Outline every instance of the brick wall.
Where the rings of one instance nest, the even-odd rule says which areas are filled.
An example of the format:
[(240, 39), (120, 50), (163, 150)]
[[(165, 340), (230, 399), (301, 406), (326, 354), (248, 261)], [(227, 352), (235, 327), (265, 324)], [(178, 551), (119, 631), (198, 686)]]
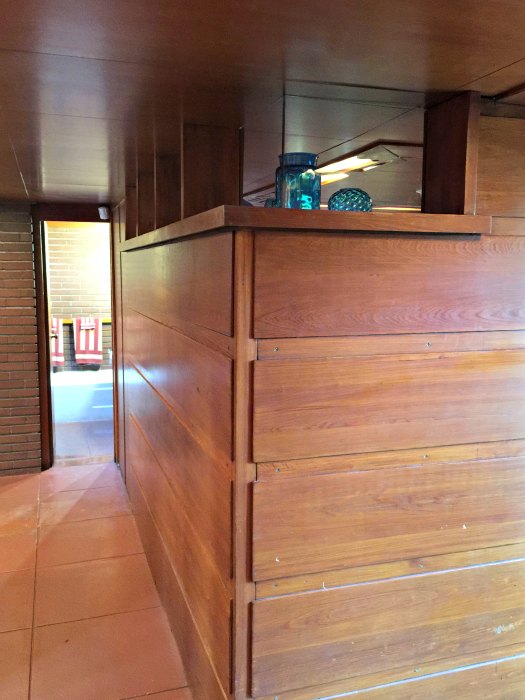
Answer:
[(32, 237), (29, 206), (0, 201), (0, 472), (41, 468), (41, 452), (37, 357), (37, 341)]
[[(47, 250), (49, 297), (52, 316), (69, 319), (80, 316), (93, 316), (107, 319), (111, 317), (110, 248), (109, 224), (99, 224), (56, 222), (47, 222)], [(64, 339), (65, 369), (90, 369), (85, 366), (77, 366), (74, 361), (72, 325), (64, 325)], [(103, 345), (104, 359), (103, 368), (111, 367), (110, 352), (112, 346), (110, 325), (103, 325)]]

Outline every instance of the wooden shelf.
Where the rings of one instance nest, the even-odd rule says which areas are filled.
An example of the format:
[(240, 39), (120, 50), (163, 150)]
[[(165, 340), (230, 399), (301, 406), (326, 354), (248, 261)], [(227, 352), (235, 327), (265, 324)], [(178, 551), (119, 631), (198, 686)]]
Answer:
[(491, 233), (492, 219), (487, 216), (427, 214), (419, 213), (371, 212), (366, 213), (360, 212), (311, 211), (282, 209), (271, 209), (224, 205), (179, 221), (122, 243), (119, 250), (125, 251), (146, 247), (189, 236), (223, 230), (242, 229), (305, 231), (360, 232), (421, 234), (438, 235), (477, 235)]

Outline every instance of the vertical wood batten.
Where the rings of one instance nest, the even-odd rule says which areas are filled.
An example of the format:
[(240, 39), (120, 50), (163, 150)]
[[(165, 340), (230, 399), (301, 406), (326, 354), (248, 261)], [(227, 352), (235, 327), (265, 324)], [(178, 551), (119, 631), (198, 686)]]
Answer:
[(472, 91), (462, 93), (427, 109), (425, 116), (425, 126), (423, 164), (423, 184), (422, 211), (428, 213), (459, 214), (476, 214), (476, 208), (479, 129), (481, 101), (480, 94)]
[(249, 619), (249, 608), (255, 597), (255, 589), (251, 579), (251, 485), (255, 478), (255, 466), (252, 462), (252, 368), (256, 355), (256, 344), (253, 338), (253, 312), (252, 305), (254, 270), (254, 233), (248, 230), (240, 230), (235, 235), (234, 286), (234, 335), (235, 349), (234, 372), (234, 503), (233, 517), (234, 537), (234, 555), (233, 568), (235, 585), (233, 639), (232, 688), (235, 698), (246, 698), (248, 693), (251, 638)]

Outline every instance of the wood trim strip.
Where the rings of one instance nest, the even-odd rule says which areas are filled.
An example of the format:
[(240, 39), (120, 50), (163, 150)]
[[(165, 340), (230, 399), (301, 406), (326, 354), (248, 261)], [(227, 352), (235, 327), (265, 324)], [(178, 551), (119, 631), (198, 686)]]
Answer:
[(268, 230), (358, 232), (430, 234), (471, 235), (487, 234), (491, 232), (491, 217), (463, 215), (378, 212), (355, 212), (303, 211), (287, 209), (270, 209), (227, 205), (223, 205), (129, 240), (121, 244), (120, 251), (127, 251), (161, 244), (189, 236), (237, 228)]
[(53, 426), (50, 374), (49, 327), (47, 289), (47, 280), (43, 226), (44, 222), (39, 218), (38, 211), (33, 208), (32, 215), (34, 258), (36, 306), (37, 341), (40, 420), (41, 442), (41, 465), (43, 470), (48, 469), (54, 464)]
[(230, 359), (234, 357), (235, 347), (233, 338), (213, 330), (179, 319), (174, 323), (168, 323), (163, 320), (149, 316), (130, 305), (127, 309), (154, 322), (171, 329), (187, 338), (199, 343), (209, 349), (217, 352)]
[(257, 464), (257, 481), (278, 478), (299, 477), (349, 471), (361, 471), (427, 464), (452, 463), (478, 460), (520, 456), (525, 454), (525, 439), (510, 440), (416, 449), (399, 450), (336, 456), (291, 460), (279, 462), (266, 462)]
[(254, 279), (254, 245), (253, 234), (249, 231), (242, 231), (235, 237), (234, 260), (234, 324), (235, 346), (233, 409), (234, 461), (234, 499), (233, 566), (235, 591), (234, 598), (234, 615), (232, 627), (234, 631), (232, 669), (232, 693), (235, 698), (247, 698), (250, 681), (251, 639), (250, 606), (255, 597), (255, 588), (251, 580), (251, 486), (255, 476), (255, 465), (251, 463), (252, 425), (252, 384), (251, 367), (256, 355), (256, 346), (252, 336), (253, 315), (252, 298)]
[(521, 236), (525, 235), (525, 218), (517, 217), (495, 217), (491, 220), (493, 224), (492, 229), (492, 235), (507, 236)]
[[(426, 212), (456, 214), (476, 214), (476, 208), (479, 130), (480, 114), (480, 93), (468, 91), (459, 94), (455, 94), (452, 98), (428, 108), (425, 114), (425, 127), (423, 161), (423, 187), (422, 210)], [(443, 149), (444, 139), (448, 144), (449, 148)]]
[(483, 331), (479, 332), (435, 333), (423, 333), (369, 336), (287, 338), (259, 339), (257, 360), (296, 359), (364, 356), (394, 354), (425, 354), (430, 353), (507, 350), (525, 347), (525, 331)]

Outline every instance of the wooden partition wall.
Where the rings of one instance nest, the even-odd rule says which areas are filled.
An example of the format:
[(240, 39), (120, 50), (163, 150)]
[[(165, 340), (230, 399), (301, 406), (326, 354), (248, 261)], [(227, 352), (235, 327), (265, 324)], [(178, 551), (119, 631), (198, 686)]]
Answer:
[(196, 700), (241, 699), (315, 700), (353, 693), (371, 700), (520, 697), (525, 677), (525, 237), (493, 235), (489, 217), (308, 212), (221, 207), (117, 246), (122, 280), (122, 343), (126, 479), (155, 578), (179, 643)]

